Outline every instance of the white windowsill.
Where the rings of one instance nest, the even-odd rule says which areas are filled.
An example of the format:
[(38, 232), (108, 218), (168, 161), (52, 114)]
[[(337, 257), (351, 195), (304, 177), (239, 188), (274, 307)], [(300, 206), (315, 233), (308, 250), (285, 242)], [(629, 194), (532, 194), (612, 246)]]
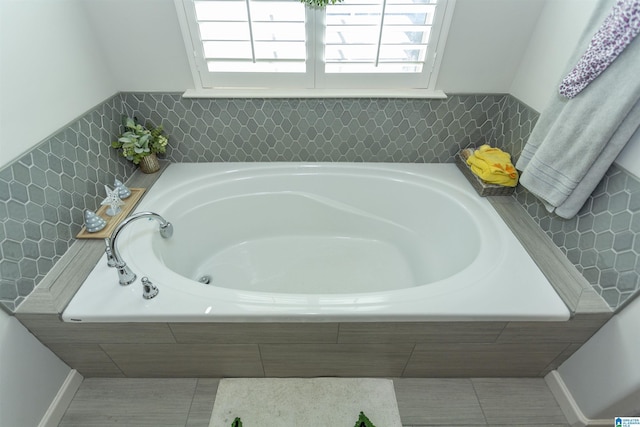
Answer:
[(446, 99), (447, 95), (442, 90), (412, 89), (281, 89), (259, 88), (218, 88), (214, 89), (187, 89), (183, 95), (184, 98), (408, 98), (431, 99)]

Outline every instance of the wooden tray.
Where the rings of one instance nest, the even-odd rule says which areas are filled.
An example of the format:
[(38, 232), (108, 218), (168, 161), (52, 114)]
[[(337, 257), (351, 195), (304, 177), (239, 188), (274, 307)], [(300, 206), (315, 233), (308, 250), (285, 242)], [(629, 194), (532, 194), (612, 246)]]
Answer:
[(110, 216), (106, 215), (107, 205), (101, 206), (96, 214), (107, 221), (106, 227), (97, 232), (90, 233), (86, 231), (86, 227), (82, 227), (81, 231), (77, 234), (76, 238), (81, 239), (103, 239), (110, 236), (120, 222), (126, 218), (136, 205), (142, 196), (145, 190), (144, 188), (130, 188), (131, 194), (128, 198), (123, 199), (124, 204), (120, 213), (114, 216)]

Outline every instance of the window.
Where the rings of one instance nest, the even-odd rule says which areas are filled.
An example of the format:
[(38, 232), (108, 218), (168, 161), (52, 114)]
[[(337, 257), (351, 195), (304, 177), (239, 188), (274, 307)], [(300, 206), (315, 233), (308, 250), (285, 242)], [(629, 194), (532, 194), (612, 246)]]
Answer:
[(443, 46), (454, 0), (349, 0), (321, 9), (309, 7), (295, 0), (176, 0), (185, 32), (185, 43), (193, 53), (192, 64), (195, 79), (205, 88), (295, 88), (318, 89), (360, 88), (414, 88), (433, 89), (437, 53)]

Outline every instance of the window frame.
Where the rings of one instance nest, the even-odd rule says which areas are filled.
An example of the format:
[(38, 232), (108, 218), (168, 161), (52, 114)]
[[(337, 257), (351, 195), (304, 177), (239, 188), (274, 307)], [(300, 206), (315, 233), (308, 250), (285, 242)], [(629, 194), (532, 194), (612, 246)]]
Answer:
[[(456, 0), (439, 0), (438, 6), (442, 9), (435, 15), (429, 44), (434, 46), (428, 50), (424, 66), (427, 71), (426, 82), (421, 82), (423, 74), (402, 73), (358, 74), (341, 73), (337, 74), (324, 73), (323, 46), (323, 37), (315, 37), (316, 31), (324, 29), (324, 9), (306, 7), (306, 16), (309, 23), (306, 27), (307, 45), (307, 73), (213, 73), (208, 71), (196, 22), (190, 22), (191, 17), (195, 16), (194, 0), (174, 0), (193, 79), (194, 89), (187, 90), (183, 96), (192, 98), (222, 97), (373, 97), (445, 98), (447, 96), (435, 87), (452, 18)], [(251, 83), (246, 85), (247, 79), (251, 79)]]

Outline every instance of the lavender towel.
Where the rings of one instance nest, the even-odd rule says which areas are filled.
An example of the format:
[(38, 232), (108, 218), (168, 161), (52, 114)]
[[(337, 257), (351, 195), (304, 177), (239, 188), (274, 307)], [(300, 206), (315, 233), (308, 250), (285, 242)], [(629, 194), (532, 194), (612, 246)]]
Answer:
[[(516, 164), (516, 168), (522, 171), (520, 183), (544, 202), (548, 210), (564, 218), (572, 218), (580, 210), (617, 156), (631, 138), (640, 137), (640, 41), (634, 39), (598, 79), (593, 80), (581, 95), (570, 100), (559, 95), (555, 96), (541, 114), (522, 153)], [(587, 46), (594, 31), (606, 17), (612, 6), (611, 0), (603, 0), (598, 4), (578, 47)], [(577, 50), (572, 65), (583, 51), (582, 47)]]
[(640, 31), (640, 0), (619, 0), (602, 25), (592, 38), (588, 48), (576, 65), (560, 84), (559, 93), (568, 98), (573, 98), (605, 70), (637, 35)]

